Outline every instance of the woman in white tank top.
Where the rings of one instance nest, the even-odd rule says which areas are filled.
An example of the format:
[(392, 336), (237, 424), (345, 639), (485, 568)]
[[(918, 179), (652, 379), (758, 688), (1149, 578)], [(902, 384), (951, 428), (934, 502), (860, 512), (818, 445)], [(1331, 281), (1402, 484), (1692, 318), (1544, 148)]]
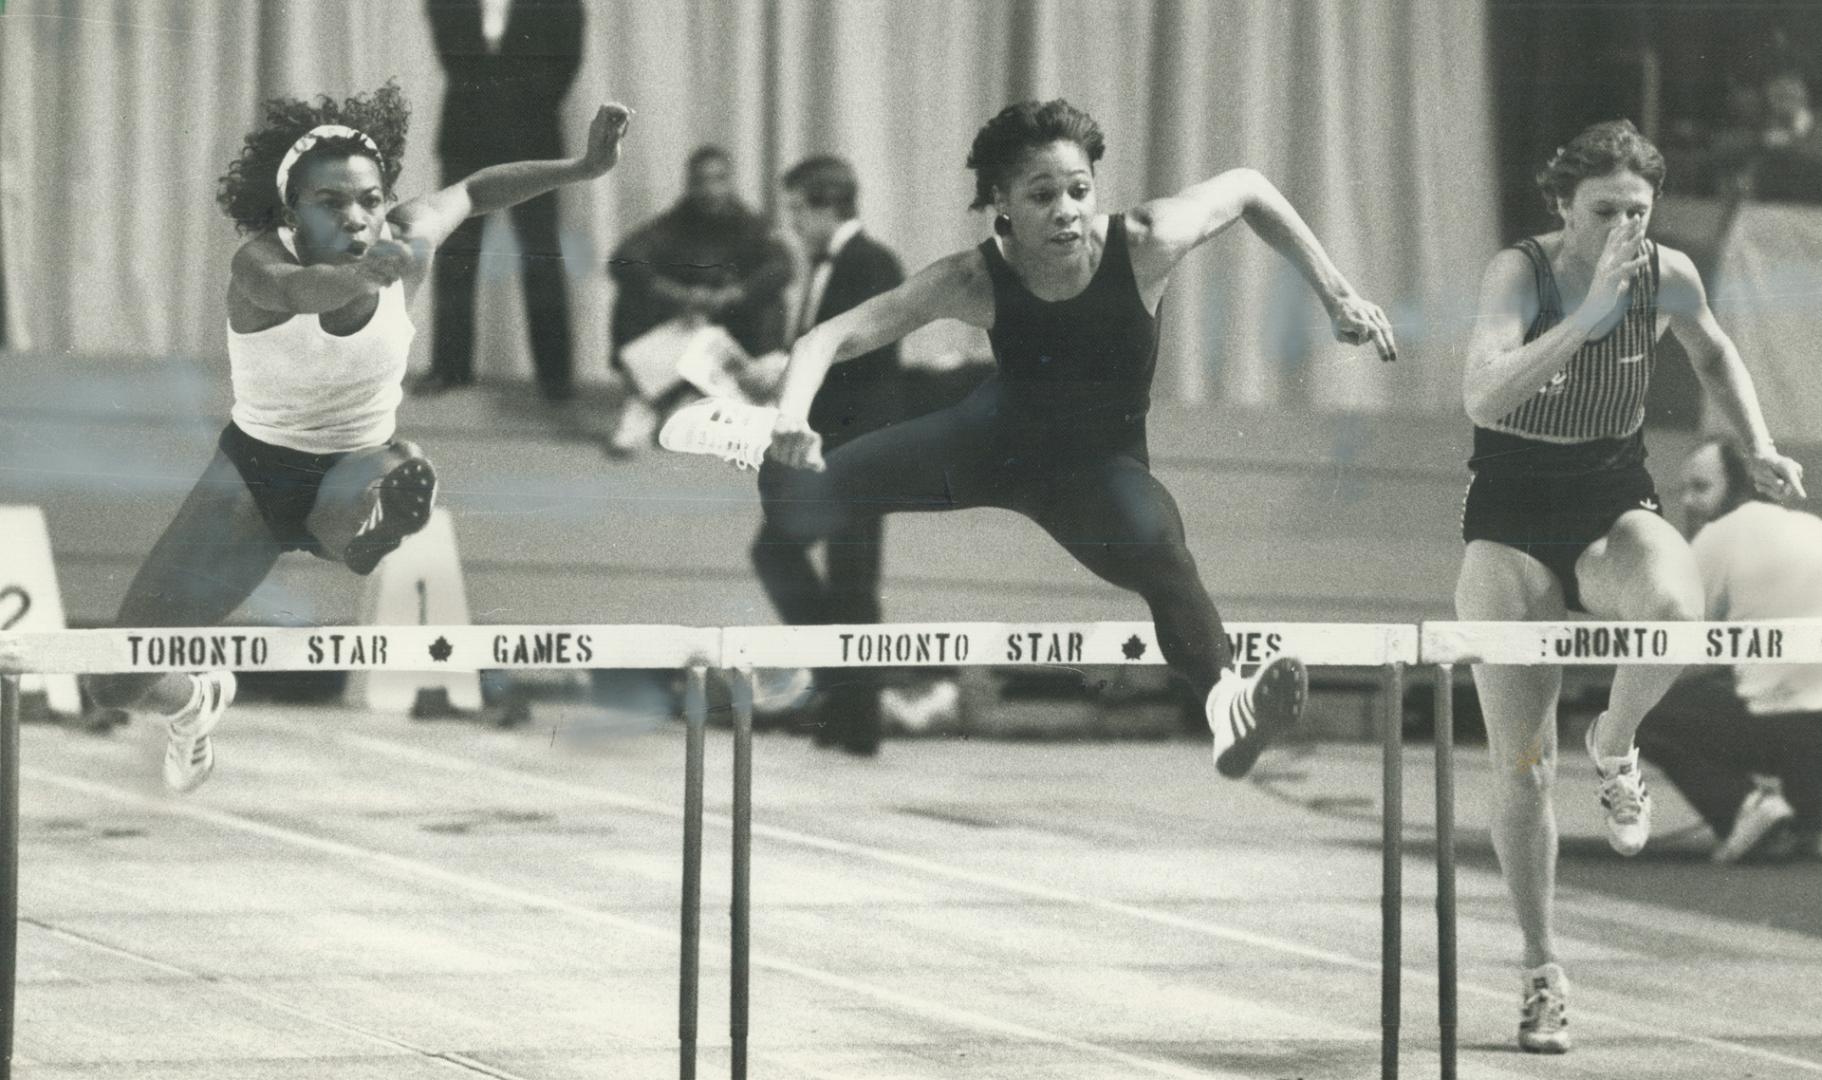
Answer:
[[(402, 203), (395, 198), (409, 110), (395, 83), (373, 92), (341, 102), (274, 99), (221, 183), (219, 202), (248, 238), (232, 259), (228, 295), (228, 338), (234, 390), (233, 416), (205, 473), (157, 542), (127, 591), (116, 625), (189, 627), (219, 624), (255, 590), (285, 550), (307, 550), (364, 574), (428, 519), (435, 492), (435, 472), (416, 446), (393, 438), (412, 327), (406, 305), (425, 280), (437, 246), (467, 218), (504, 209), (565, 184), (598, 178), (614, 166), (632, 112), (619, 104), (602, 105), (592, 122), (585, 152), (575, 159), (507, 163), (482, 170), (448, 188)], [(214, 765), (210, 733), (234, 695), (231, 673), (92, 676), (85, 685), (98, 705), (152, 710), (169, 718), (170, 731), (163, 773), (169, 787), (187, 792), (205, 780)]]
[[(1537, 180), (1562, 229), (1497, 253), (1486, 271), (1465, 373), (1464, 402), (1475, 426), (1474, 482), (1463, 514), (1466, 550), (1455, 594), (1458, 615), (1474, 621), (1560, 620), (1572, 605), (1605, 619), (1667, 621), (1700, 619), (1703, 592), (1693, 554), (1677, 530), (1663, 519), (1644, 460), (1642, 433), (1646, 384), (1657, 340), (1667, 328), (1680, 341), (1707, 393), (1752, 450), (1754, 479), (1769, 495), (1802, 496), (1802, 468), (1774, 448), (1746, 369), (1709, 309), (1701, 282), (1688, 256), (1645, 239), (1647, 221), (1664, 177), (1663, 157), (1626, 121), (1595, 124), (1556, 153)], [(1474, 665), (1499, 802), (1490, 831), (1524, 940), (1520, 1045), (1525, 1051), (1559, 1053), (1569, 1049), (1565, 983), (1551, 928), (1557, 835), (1550, 793), (1555, 774), (1560, 667)], [(1589, 729), (1587, 741), (1612, 846), (1624, 855), (1640, 851), (1649, 833), (1650, 808), (1632, 735), (1678, 674), (1676, 667), (1620, 666), (1605, 711)]]

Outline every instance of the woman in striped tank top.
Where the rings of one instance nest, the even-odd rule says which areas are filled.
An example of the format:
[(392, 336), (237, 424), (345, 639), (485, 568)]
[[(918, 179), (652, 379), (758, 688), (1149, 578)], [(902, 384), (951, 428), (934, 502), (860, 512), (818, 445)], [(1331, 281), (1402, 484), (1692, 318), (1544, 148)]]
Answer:
[[(1700, 619), (1703, 593), (1692, 552), (1677, 530), (1663, 519), (1641, 439), (1647, 387), (1662, 332), (1674, 331), (1711, 399), (1752, 451), (1754, 480), (1770, 495), (1802, 495), (1801, 467), (1775, 450), (1741, 359), (1708, 308), (1702, 283), (1687, 255), (1644, 239), (1665, 170), (1662, 156), (1627, 120), (1593, 125), (1556, 153), (1536, 179), (1563, 228), (1498, 252), (1486, 272), (1465, 374), (1464, 401), (1476, 428), (1463, 532), (1467, 547), (1456, 590), (1457, 612), (1465, 620), (1556, 620), (1572, 610), (1623, 621)], [(1474, 666), (1500, 797), (1491, 834), (1524, 937), (1524, 984), (1519, 1043), (1528, 1052), (1563, 1052), (1569, 1048), (1562, 969), (1557, 965), (1551, 925), (1557, 834), (1549, 793), (1554, 779), (1560, 667)], [(1677, 667), (1621, 666), (1608, 705), (1587, 732), (1612, 846), (1626, 856), (1641, 850), (1650, 830), (1650, 802), (1639, 772), (1634, 731), (1676, 678)]]
[[(241, 606), (286, 551), (307, 551), (365, 574), (428, 520), (435, 493), (435, 473), (415, 445), (395, 438), (396, 414), (413, 329), (406, 304), (427, 277), (433, 253), (464, 219), (514, 205), (562, 185), (601, 177), (616, 163), (630, 110), (604, 104), (593, 121), (585, 154), (575, 159), (508, 163), (481, 170), (453, 186), (400, 204), (395, 195), (410, 108), (392, 83), (344, 102), (273, 99), (222, 183), (220, 203), (242, 232), (252, 234), (233, 257), (228, 281), (228, 338), (235, 404), (212, 461), (129, 585), (116, 624), (129, 627), (213, 626)], [(85, 679), (87, 694), (101, 707), (143, 709), (165, 717), (169, 730), (163, 778), (173, 790), (190, 791), (208, 777), (214, 764), (211, 733), (234, 696), (230, 671), (195, 674), (121, 674)]]

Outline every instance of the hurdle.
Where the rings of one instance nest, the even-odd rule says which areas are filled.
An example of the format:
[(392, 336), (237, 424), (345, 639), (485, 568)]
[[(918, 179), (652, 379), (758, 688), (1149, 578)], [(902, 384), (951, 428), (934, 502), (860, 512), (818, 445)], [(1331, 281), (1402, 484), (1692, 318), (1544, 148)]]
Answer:
[(595, 669), (681, 670), (687, 672), (685, 792), (679, 974), (679, 1056), (685, 1080), (695, 1075), (702, 848), (703, 755), (707, 671), (721, 666), (721, 630), (667, 625), (452, 625), (432, 626), (128, 628), (0, 634), (0, 855), (0, 1080), (11, 1080), (17, 972), (18, 870), (20, 800), (18, 676), (22, 674), (93, 674), (181, 672), (205, 669), (282, 672), (338, 670), (444, 671)]
[[(750, 863), (750, 751), (752, 671), (762, 668), (915, 667), (1048, 667), (1160, 665), (1165, 662), (1151, 622), (1107, 622), (1103, 623), (936, 623), (861, 625), (726, 627), (722, 653), (734, 686), (736, 791), (745, 769), (747, 804), (736, 803), (734, 845), (736, 870), (730, 1030), (734, 1041), (732, 1077), (745, 1080), (748, 1027), (748, 893), (744, 875)], [(1281, 654), (1295, 656), (1310, 666), (1378, 667), (1381, 671), (1384, 790), (1382, 897), (1382, 1075), (1395, 1079), (1398, 1067), (1402, 904), (1402, 700), (1406, 667), (1419, 659), (1418, 627), (1393, 624), (1230, 624), (1225, 628), (1240, 665), (1259, 664)]]
[[(730, 1071), (744, 1080), (748, 1063), (750, 989), (753, 670), (761, 668), (904, 667), (1118, 667), (1164, 663), (1151, 623), (943, 623), (800, 627), (563, 626), (229, 627), (0, 632), (0, 940), (0, 1080), (10, 1080), (16, 991), (19, 863), (19, 674), (165, 673), (222, 667), (241, 671), (642, 669), (686, 671), (684, 811), (678, 1002), (679, 1074), (694, 1080), (698, 1045), (704, 756), (709, 671), (718, 670), (728, 678), (733, 717), (732, 885), (730, 903)], [(1423, 624), (1232, 624), (1226, 628), (1242, 666), (1293, 654), (1309, 665), (1380, 668), (1384, 806), (1382, 812), (1381, 1077), (1397, 1078), (1399, 1065), (1402, 951), (1403, 768), (1402, 707), (1407, 666), (1433, 665), (1436, 723), (1438, 1006), (1441, 1076), (1456, 1077), (1458, 1047), (1452, 684), (1458, 664), (1566, 665), (1822, 663), (1822, 618), (1745, 623), (1559, 622), (1427, 622)]]
[(1420, 659), (1435, 671), (1436, 839), (1440, 1059), (1442, 1080), (1456, 1080), (1458, 1048), (1455, 864), (1452, 745), (1453, 733), (1452, 686), (1456, 664), (1601, 666), (1656, 665), (1822, 664), (1822, 619), (1790, 619), (1746, 623), (1570, 621), (1538, 622), (1427, 622), (1421, 625)]

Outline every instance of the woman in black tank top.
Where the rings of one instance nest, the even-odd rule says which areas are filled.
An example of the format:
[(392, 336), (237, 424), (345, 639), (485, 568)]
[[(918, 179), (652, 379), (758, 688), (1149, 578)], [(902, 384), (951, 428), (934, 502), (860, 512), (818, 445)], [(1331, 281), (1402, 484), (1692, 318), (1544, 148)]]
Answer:
[[(1237, 169), (1122, 215), (1097, 212), (1093, 166), (1105, 148), (1093, 118), (1062, 101), (1011, 105), (978, 132), (968, 161), (977, 178), (976, 208), (993, 207), (995, 237), (928, 267), (903, 285), (813, 329), (794, 349), (776, 422), (757, 438), (770, 449), (759, 479), (768, 522), (806, 541), (822, 537), (860, 515), (982, 507), (1007, 508), (1031, 518), (1099, 577), (1140, 594), (1150, 607), (1165, 659), (1206, 701), (1220, 771), (1241, 776), (1273, 733), (1296, 720), (1307, 688), (1302, 668), (1292, 657), (1273, 661), (1249, 681), (1221, 678), (1232, 665), (1228, 641), (1187, 546), (1176, 503), (1149, 470), (1144, 423), (1158, 351), (1157, 311), (1173, 268), (1185, 254), (1240, 219), (1293, 263), (1321, 296), (1341, 341), (1375, 345), (1384, 359), (1393, 359), (1392, 330), (1380, 309), (1356, 294), (1289, 203), (1257, 172)], [(960, 405), (853, 440), (822, 459), (820, 440), (805, 417), (830, 364), (872, 351), (942, 317), (958, 319), (987, 330), (999, 370)]]
[[(1762, 490), (1779, 497), (1802, 493), (1800, 466), (1774, 450), (1744, 366), (1709, 311), (1701, 282), (1687, 256), (1645, 240), (1645, 227), (1665, 173), (1662, 156), (1626, 121), (1593, 125), (1560, 151), (1537, 177), (1548, 204), (1564, 228), (1499, 252), (1488, 268), (1466, 370), (1464, 400), (1475, 427), (1473, 479), (1464, 513), (1465, 556), (1456, 591), (1457, 614), (1466, 621), (1561, 620), (1570, 608), (1622, 620), (1690, 620), (1703, 615), (1703, 590), (1689, 546), (1662, 517), (1645, 460), (1642, 429), (1647, 382), (1663, 328), (1675, 331), (1705, 388), (1754, 453), (1754, 475)], [(1529, 1052), (1562, 1052), (1569, 1047), (1564, 980), (1550, 931), (1556, 831), (1548, 794), (1555, 769), (1560, 668), (1475, 665), (1474, 674), (1486, 720), (1500, 803), (1491, 831), (1524, 938), (1525, 986), (1518, 1039)], [(1613, 847), (1626, 855), (1640, 850), (1649, 832), (1650, 802), (1640, 776), (1633, 733), (1679, 673), (1675, 667), (1620, 666), (1608, 707), (1586, 734)]]

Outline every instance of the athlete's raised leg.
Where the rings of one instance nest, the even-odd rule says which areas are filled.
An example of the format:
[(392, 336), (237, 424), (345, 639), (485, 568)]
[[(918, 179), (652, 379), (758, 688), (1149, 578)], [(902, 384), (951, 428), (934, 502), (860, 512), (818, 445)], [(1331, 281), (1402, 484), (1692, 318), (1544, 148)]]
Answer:
[(1215, 740), (1214, 755), (1218, 770), (1230, 777), (1244, 776), (1267, 745), (1298, 722), (1307, 693), (1307, 678), (1301, 663), (1292, 657), (1275, 658), (1250, 679), (1232, 678), (1232, 651), (1218, 612), (1201, 579), (1174, 498), (1139, 459), (1118, 454), (1093, 465), (1060, 471), (1047, 478), (1037, 491), (1037, 502), (1019, 505), (1082, 564), (1107, 581), (1140, 594), (1150, 608), (1161, 651), (1173, 669), (1186, 678), (1205, 705), (1205, 713)]
[(325, 475), (305, 524), (330, 556), (339, 559), (358, 574), (368, 574), (408, 536), (420, 531), (427, 523), (435, 501), (437, 478), (433, 467), (416, 443), (401, 441), (353, 452), (335, 464)]

